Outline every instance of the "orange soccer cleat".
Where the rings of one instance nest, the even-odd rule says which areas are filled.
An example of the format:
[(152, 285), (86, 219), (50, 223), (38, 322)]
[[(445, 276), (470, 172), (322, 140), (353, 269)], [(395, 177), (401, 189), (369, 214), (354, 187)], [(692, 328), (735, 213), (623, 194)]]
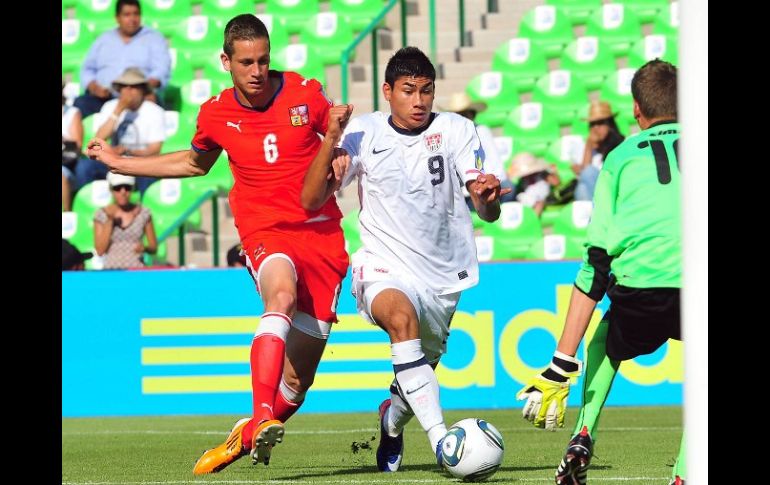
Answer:
[(255, 429), (253, 435), (251, 452), (254, 464), (259, 463), (269, 464), (272, 448), (278, 443), (282, 442), (284, 434), (284, 425), (278, 420), (273, 419), (261, 422)]
[(243, 447), (242, 430), (251, 418), (244, 418), (236, 422), (224, 443), (212, 449), (207, 450), (198, 460), (194, 466), (193, 473), (197, 475), (219, 472), (227, 466), (241, 457), (247, 454), (249, 450)]

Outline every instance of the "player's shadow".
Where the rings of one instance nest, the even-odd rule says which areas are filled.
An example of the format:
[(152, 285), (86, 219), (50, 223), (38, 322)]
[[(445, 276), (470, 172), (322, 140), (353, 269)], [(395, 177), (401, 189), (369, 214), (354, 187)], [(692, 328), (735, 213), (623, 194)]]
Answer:
[[(313, 472), (309, 470), (305, 473), (299, 473), (295, 475), (281, 477), (281, 479), (286, 481), (307, 479), (313, 477), (325, 477), (375, 473), (380, 473), (376, 466), (368, 465), (362, 465), (344, 469), (336, 468), (332, 471), (327, 467), (323, 467), (324, 471)], [(421, 471), (430, 472), (443, 477), (448, 477), (449, 473), (439, 469), (437, 465), (433, 464), (415, 464), (413, 465), (404, 465), (398, 470), (407, 472), (410, 471)], [(529, 471), (553, 471), (554, 467), (550, 465), (548, 466), (501, 466), (498, 471), (516, 472)], [(498, 478), (492, 477), (484, 481), (487, 483), (498, 482), (505, 482), (507, 479), (503, 477)], [(590, 470), (600, 470), (611, 469), (613, 466), (603, 465), (592, 466)]]

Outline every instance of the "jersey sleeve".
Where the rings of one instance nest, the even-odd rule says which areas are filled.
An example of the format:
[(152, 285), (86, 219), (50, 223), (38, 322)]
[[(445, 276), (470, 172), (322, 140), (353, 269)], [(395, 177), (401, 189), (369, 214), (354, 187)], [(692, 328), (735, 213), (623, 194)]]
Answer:
[(471, 121), (464, 119), (460, 119), (454, 124), (456, 128), (450, 137), (453, 144), (454, 162), (455, 168), (464, 186), (469, 181), (476, 180), (479, 174), (483, 173), (485, 154), (481, 147), (481, 143), (477, 134), (475, 127)]
[(200, 109), (197, 120), (196, 132), (191, 143), (192, 149), (198, 152), (209, 152), (209, 151), (221, 148), (221, 146), (214, 141), (210, 135), (210, 132), (208, 128), (210, 125), (210, 112), (205, 103)]
[(360, 172), (363, 160), (362, 159), (366, 152), (363, 148), (365, 131), (364, 124), (360, 118), (352, 118), (343, 132), (343, 137), (340, 143), (340, 147), (346, 150), (350, 157), (350, 165), (342, 181), (342, 187), (347, 186)]
[(616, 177), (613, 165), (611, 153), (606, 160), (597, 180), (594, 198), (594, 206), (587, 232), (587, 240), (582, 264), (575, 282), (575, 286), (593, 300), (598, 302), (603, 298), (610, 280), (610, 267), (613, 258), (607, 253), (607, 234), (611, 224), (616, 197)]
[(311, 91), (310, 99), (308, 103), (311, 119), (311, 127), (318, 133), (325, 134), (328, 127), (328, 118), (329, 110), (332, 106), (332, 102), (326, 95), (321, 84), (316, 79), (308, 79), (307, 86)]

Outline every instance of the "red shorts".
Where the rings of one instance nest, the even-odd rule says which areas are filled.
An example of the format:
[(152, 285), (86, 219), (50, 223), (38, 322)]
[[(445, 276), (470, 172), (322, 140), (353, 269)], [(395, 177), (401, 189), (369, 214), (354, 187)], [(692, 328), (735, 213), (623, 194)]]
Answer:
[(251, 234), (242, 244), (249, 263), (248, 268), (260, 292), (258, 276), (260, 266), (268, 257), (284, 257), (292, 261), (297, 277), (297, 310), (324, 322), (337, 322), (336, 309), (342, 281), (346, 275), (349, 263), (348, 255), (345, 250), (344, 236), (338, 220), (331, 220), (290, 228), (276, 228)]

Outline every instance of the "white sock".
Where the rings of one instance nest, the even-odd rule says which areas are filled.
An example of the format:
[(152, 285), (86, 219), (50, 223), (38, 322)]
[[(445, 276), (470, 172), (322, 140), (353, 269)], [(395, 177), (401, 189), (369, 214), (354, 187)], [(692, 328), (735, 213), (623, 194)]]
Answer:
[(402, 396), (414, 413), (423, 428), (427, 432), (431, 447), (434, 452), (438, 441), (447, 433), (443, 418), (439, 398), (439, 385), (434, 371), (427, 361), (422, 351), (420, 339), (396, 343), (391, 345), (393, 364), (397, 382), (402, 392)]
[(385, 422), (387, 432), (392, 437), (396, 437), (402, 432), (405, 425), (410, 421), (414, 414), (409, 405), (400, 395), (397, 386), (397, 381), (394, 379), (390, 389), (391, 395), (391, 405), (388, 409)]

